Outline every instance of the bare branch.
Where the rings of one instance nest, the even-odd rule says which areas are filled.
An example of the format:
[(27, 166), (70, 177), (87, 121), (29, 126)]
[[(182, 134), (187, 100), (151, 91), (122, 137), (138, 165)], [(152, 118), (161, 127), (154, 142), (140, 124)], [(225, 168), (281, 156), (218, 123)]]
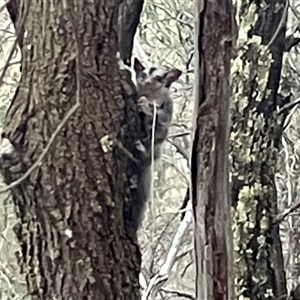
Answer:
[(174, 290), (165, 288), (161, 288), (161, 290), (167, 293), (173, 294), (179, 297), (184, 297), (188, 299), (192, 299), (192, 300), (196, 299), (194, 293), (190, 293), (185, 291), (179, 290)]
[(283, 212), (279, 214), (278, 215), (276, 219), (276, 223), (278, 223), (282, 221), (289, 215), (295, 211), (299, 208), (300, 208), (300, 201), (296, 202), (298, 203), (295, 203), (290, 207)]
[(193, 216), (192, 215), (192, 205), (190, 200), (188, 206), (189, 210), (186, 213), (184, 218), (180, 224), (178, 228), (177, 232), (174, 238), (165, 261), (159, 271), (151, 280), (147, 288), (142, 297), (142, 300), (146, 300), (151, 293), (157, 286), (163, 284), (168, 278), (171, 270), (173, 266), (176, 259), (177, 254), (179, 250), (179, 246), (181, 245), (183, 237), (184, 237), (187, 230), (192, 221)]

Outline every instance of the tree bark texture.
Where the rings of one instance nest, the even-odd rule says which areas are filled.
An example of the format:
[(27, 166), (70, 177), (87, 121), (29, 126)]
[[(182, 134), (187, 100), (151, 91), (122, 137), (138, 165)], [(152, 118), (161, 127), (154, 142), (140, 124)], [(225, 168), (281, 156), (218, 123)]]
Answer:
[(278, 94), (280, 83), (283, 51), (286, 51), (285, 32), (288, 2), (284, 0), (269, 1), (267, 6), (262, 6), (262, 1), (238, 3), (239, 36), (236, 57), (233, 63), (232, 74), (232, 131), (231, 135), (232, 185), (232, 202), (235, 209), (235, 217), (234, 228), (236, 256), (236, 283), (238, 287), (238, 299), (249, 299), (253, 300), (276, 299), (286, 294), (286, 287), (281, 244), (279, 233), (279, 227), (276, 222), (277, 206), (277, 193), (274, 178), (276, 169), (278, 148), (282, 130), (287, 111), (279, 113), (284, 104), (288, 103), (289, 97)]
[(121, 58), (127, 65), (131, 66), (131, 57), (133, 46), (133, 41), (137, 27), (140, 21), (140, 15), (142, 11), (144, 0), (123, 0), (119, 8), (119, 17), (118, 21), (119, 27), (118, 25), (119, 33), (119, 49)]
[(205, 0), (202, 7), (199, 1), (196, 1), (196, 18), (199, 18), (196, 27), (196, 57), (198, 57), (196, 78), (195, 132), (193, 144), (191, 165), (192, 171), (192, 194), (195, 218), (195, 243), (197, 276), (196, 280), (197, 300), (220, 300), (231, 299), (231, 259), (230, 210), (228, 178), (228, 157), (229, 127), (230, 79), (230, 63), (232, 48), (232, 4), (230, 0), (217, 1)]
[[(123, 210), (124, 187), (126, 182), (120, 168), (125, 168), (127, 156), (123, 154), (123, 161), (119, 164), (116, 159), (120, 157), (120, 151), (111, 150), (127, 113), (124, 104), (124, 95), (129, 99), (134, 92), (120, 73), (116, 56), (117, 46), (116, 19), (119, 0), (85, 1), (23, 0), (15, 1), (16, 7), (10, 6), (10, 14), (18, 16), (20, 6), (26, 2), (28, 10), (23, 24), (19, 24), (28, 34), (22, 38), (22, 74), (20, 84), (7, 113), (3, 136), (15, 147), (13, 154), (2, 156), (1, 170), (7, 183), (11, 183), (21, 177), (40, 157), (56, 129), (61, 126), (39, 167), (18, 185), (11, 189), (19, 220), (16, 230), (22, 253), (20, 262), (22, 271), (26, 273), (29, 292), (33, 299), (136, 299), (140, 297), (138, 279), (140, 264), (140, 254), (135, 242), (127, 239), (124, 229)], [(62, 127), (62, 121), (75, 106), (76, 110)]]

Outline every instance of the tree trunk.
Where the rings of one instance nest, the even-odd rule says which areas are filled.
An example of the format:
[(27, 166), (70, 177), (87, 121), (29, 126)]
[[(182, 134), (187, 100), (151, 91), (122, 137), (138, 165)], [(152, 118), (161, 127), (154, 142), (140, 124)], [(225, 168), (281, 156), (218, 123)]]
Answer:
[(268, 5), (262, 8), (261, 4), (252, 2), (240, 4), (238, 8), (238, 19), (240, 23), (240, 37), (238, 41), (238, 51), (233, 66), (232, 74), (233, 106), (231, 143), (232, 175), (232, 202), (236, 209), (234, 229), (235, 235), (237, 268), (236, 278), (240, 291), (241, 299), (247, 298), (252, 300), (275, 299), (286, 294), (286, 287), (281, 244), (279, 233), (279, 227), (276, 221), (277, 209), (277, 195), (274, 177), (276, 169), (278, 148), (284, 121), (289, 110), (283, 110), (279, 113), (284, 104), (288, 103), (289, 98), (278, 94), (279, 84), (280, 84), (283, 52), (288, 50), (285, 38), (285, 31), (288, 2), (284, 0), (268, 1)]
[[(121, 162), (115, 161), (121, 154), (112, 149), (121, 128), (121, 122), (127, 113), (124, 107), (124, 92), (130, 99), (130, 86), (124, 88), (118, 67), (117, 52), (116, 16), (119, 0), (89, 1), (69, 1), (37, 0), (25, 1), (13, 0), (9, 13), (15, 16), (14, 22), (28, 34), (18, 38), (22, 51), (22, 74), (20, 84), (7, 113), (3, 136), (13, 145), (13, 150), (2, 156), (1, 169), (7, 184), (17, 180), (21, 181), (11, 189), (19, 220), (16, 232), (22, 251), (20, 264), (27, 277), (28, 290), (33, 299), (136, 299), (140, 297), (138, 279), (140, 264), (140, 253), (135, 242), (127, 239), (124, 228), (123, 205), (125, 185), (121, 168), (126, 167), (126, 154)], [(21, 15), (16, 11), (23, 6)]]
[(202, 2), (196, 1), (196, 14), (198, 18), (196, 26), (196, 84), (196, 100), (195, 111), (196, 117), (191, 166), (192, 170), (192, 195), (195, 217), (195, 238), (197, 278), (196, 277), (197, 300), (216, 300), (231, 299), (232, 294), (231, 281), (231, 253), (232, 249), (231, 245), (230, 206), (228, 194), (228, 157), (229, 123), (230, 79), (230, 63), (232, 47), (232, 27), (231, 0), (215, 1), (206, 0)]

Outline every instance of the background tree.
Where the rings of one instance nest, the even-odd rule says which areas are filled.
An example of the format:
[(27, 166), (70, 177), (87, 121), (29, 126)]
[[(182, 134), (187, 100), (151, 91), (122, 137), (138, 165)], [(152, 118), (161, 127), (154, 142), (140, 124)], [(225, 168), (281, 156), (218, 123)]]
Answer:
[[(228, 147), (230, 127), (229, 122), (230, 86), (230, 68), (233, 40), (232, 1), (226, 0), (217, 2), (209, 1), (204, 1), (202, 5), (196, 2), (196, 47), (195, 52), (196, 62), (195, 115), (196, 120), (191, 162), (192, 174), (192, 196), (195, 219), (195, 244), (197, 276), (196, 281), (196, 287), (197, 299), (217, 300), (222, 299), (232, 299), (232, 276), (231, 272), (232, 260), (230, 204), (228, 192), (229, 188)], [(213, 32), (210, 28), (214, 28)]]
[(239, 31), (239, 37), (232, 69), (232, 122), (231, 145), (232, 197), (232, 202), (235, 209), (235, 223), (234, 227), (236, 248), (236, 278), (238, 299), (272, 299), (287, 295), (286, 281), (285, 277), (281, 242), (279, 232), (277, 198), (275, 180), (278, 152), (281, 146), (281, 135), (284, 129), (285, 120), (291, 108), (290, 101), (290, 86), (282, 84), (281, 77), (283, 57), (284, 52), (288, 51), (299, 40), (285, 37), (288, 6), (288, 2), (284, 0), (272, 1), (265, 7), (261, 6), (261, 2), (255, 3), (237, 3), (237, 16)]
[(129, 105), (124, 111), (124, 100), (133, 103), (134, 91), (121, 75), (127, 73), (119, 72), (117, 54), (117, 16), (119, 1), (79, 1), (55, 3), (51, 1), (11, 1), (8, 8), (15, 25), (22, 56), (22, 76), (17, 90), (7, 114), (2, 136), (9, 147), (2, 156), (1, 170), (7, 183), (18, 182), (12, 189), (13, 200), (16, 206), (19, 222), (15, 230), (21, 249), (20, 263), (26, 278), (29, 293), (33, 299), (81, 299), (85, 298), (98, 299), (139, 298), (138, 274), (140, 266), (139, 253), (135, 242), (128, 239), (124, 229), (123, 204), (127, 184), (122, 175), (129, 159), (125, 154), (121, 160), (120, 150), (112, 151), (114, 145), (125, 137), (118, 135), (123, 121), (130, 113)]

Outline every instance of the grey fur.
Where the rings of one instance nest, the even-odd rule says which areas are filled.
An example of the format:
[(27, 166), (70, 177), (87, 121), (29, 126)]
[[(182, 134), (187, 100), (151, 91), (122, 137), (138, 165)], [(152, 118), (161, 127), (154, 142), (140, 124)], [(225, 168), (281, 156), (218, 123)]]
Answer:
[(154, 111), (153, 105), (156, 103), (156, 119), (154, 141), (154, 160), (159, 159), (161, 154), (162, 146), (167, 137), (169, 129), (171, 125), (173, 109), (173, 101), (169, 93), (171, 84), (180, 77), (181, 71), (177, 69), (168, 70), (161, 68), (153, 68), (146, 69), (135, 57), (134, 65), (134, 69), (136, 73), (136, 77), (138, 97), (138, 106), (143, 128), (145, 135), (143, 139), (136, 141), (136, 151), (141, 163), (138, 168), (137, 181), (137, 192), (131, 204), (130, 215), (130, 221), (133, 232), (136, 232), (141, 222), (147, 200), (149, 199), (151, 180), (151, 157), (152, 131)]

